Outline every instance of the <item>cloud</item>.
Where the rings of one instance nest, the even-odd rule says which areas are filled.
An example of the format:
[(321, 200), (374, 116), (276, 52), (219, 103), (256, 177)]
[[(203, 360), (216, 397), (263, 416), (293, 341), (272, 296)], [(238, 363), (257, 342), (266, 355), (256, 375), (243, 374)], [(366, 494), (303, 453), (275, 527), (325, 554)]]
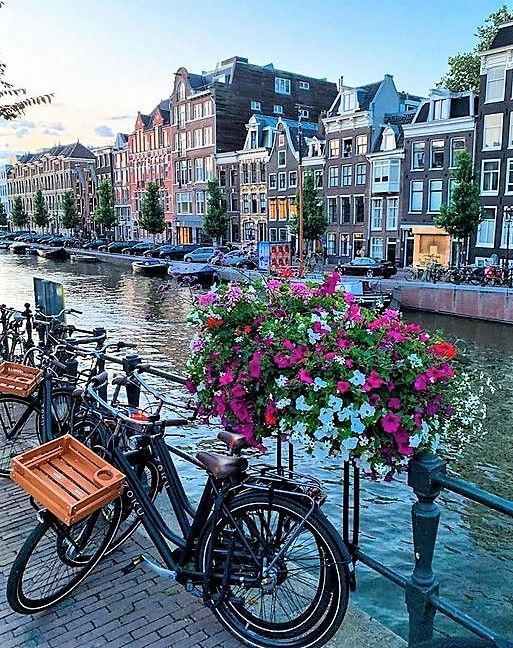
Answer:
[(27, 128), (19, 128), (14, 131), (14, 132), (17, 138), (21, 138), (20, 139), (24, 137), (30, 133), (30, 130)]
[(133, 114), (128, 114), (126, 115), (118, 115), (110, 117), (111, 120), (122, 120), (133, 119), (135, 122), (136, 116)]
[(102, 137), (106, 137), (113, 138), (114, 134), (113, 130), (109, 127), (105, 125), (101, 125), (101, 126), (95, 128), (94, 133)]

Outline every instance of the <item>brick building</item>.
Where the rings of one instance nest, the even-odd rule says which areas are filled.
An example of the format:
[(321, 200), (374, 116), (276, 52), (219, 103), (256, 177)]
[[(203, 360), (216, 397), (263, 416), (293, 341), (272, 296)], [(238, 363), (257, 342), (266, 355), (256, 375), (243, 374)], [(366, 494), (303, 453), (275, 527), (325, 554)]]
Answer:
[(112, 164), (114, 196), (114, 206), (117, 223), (115, 227), (115, 234), (117, 239), (133, 239), (133, 228), (131, 216), (130, 201), (130, 190), (128, 140), (128, 134), (118, 133), (112, 148)]

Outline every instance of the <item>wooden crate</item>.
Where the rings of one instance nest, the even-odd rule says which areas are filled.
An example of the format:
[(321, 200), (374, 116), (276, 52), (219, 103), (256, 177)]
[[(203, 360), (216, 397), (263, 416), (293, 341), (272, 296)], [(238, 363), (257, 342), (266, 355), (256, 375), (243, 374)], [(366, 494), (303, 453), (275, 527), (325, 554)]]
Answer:
[(14, 395), (22, 397), (27, 397), (34, 391), (43, 378), (43, 370), (20, 364), (9, 362), (2, 362), (0, 365), (0, 393)]
[(69, 434), (65, 435), (17, 456), (12, 460), (11, 473), (12, 479), (60, 520), (69, 525), (73, 524), (120, 496), (123, 490), (125, 475)]

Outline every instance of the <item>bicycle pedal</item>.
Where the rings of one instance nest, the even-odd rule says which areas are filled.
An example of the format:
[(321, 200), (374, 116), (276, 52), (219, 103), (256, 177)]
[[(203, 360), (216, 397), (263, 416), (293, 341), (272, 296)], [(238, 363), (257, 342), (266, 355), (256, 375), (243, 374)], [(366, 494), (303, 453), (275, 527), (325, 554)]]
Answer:
[(136, 569), (143, 561), (143, 557), (144, 556), (140, 555), (133, 558), (128, 565), (127, 565), (121, 570), (123, 575), (127, 575)]

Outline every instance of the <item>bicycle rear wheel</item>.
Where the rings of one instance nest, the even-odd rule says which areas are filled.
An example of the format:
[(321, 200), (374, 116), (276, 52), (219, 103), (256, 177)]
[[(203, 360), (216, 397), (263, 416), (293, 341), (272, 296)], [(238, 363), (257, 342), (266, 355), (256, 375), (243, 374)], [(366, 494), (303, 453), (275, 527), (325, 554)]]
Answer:
[(250, 492), (236, 497), (228, 505), (229, 513), (214, 524), (210, 524), (200, 539), (198, 551), (198, 569), (206, 574), (204, 592), (216, 615), (230, 632), (247, 643), (260, 648), (280, 647), (297, 648), (313, 648), (324, 644), (336, 631), (342, 622), (347, 608), (349, 585), (348, 563), (349, 559), (334, 528), (320, 511), (316, 510), (308, 517), (309, 507), (292, 498), (275, 494), (270, 502), (268, 494)]
[(47, 609), (60, 601), (80, 584), (98, 563), (104, 554), (118, 527), (121, 514), (120, 498), (73, 525), (67, 526), (58, 521), (53, 515), (47, 512), (43, 514), (43, 520), (34, 528), (21, 548), (12, 566), (7, 585), (7, 600), (12, 609), (21, 614), (30, 614)]
[(12, 458), (38, 445), (40, 437), (41, 422), (39, 404), (32, 398), (23, 398), (4, 394), (0, 396), (0, 477), (9, 477)]

